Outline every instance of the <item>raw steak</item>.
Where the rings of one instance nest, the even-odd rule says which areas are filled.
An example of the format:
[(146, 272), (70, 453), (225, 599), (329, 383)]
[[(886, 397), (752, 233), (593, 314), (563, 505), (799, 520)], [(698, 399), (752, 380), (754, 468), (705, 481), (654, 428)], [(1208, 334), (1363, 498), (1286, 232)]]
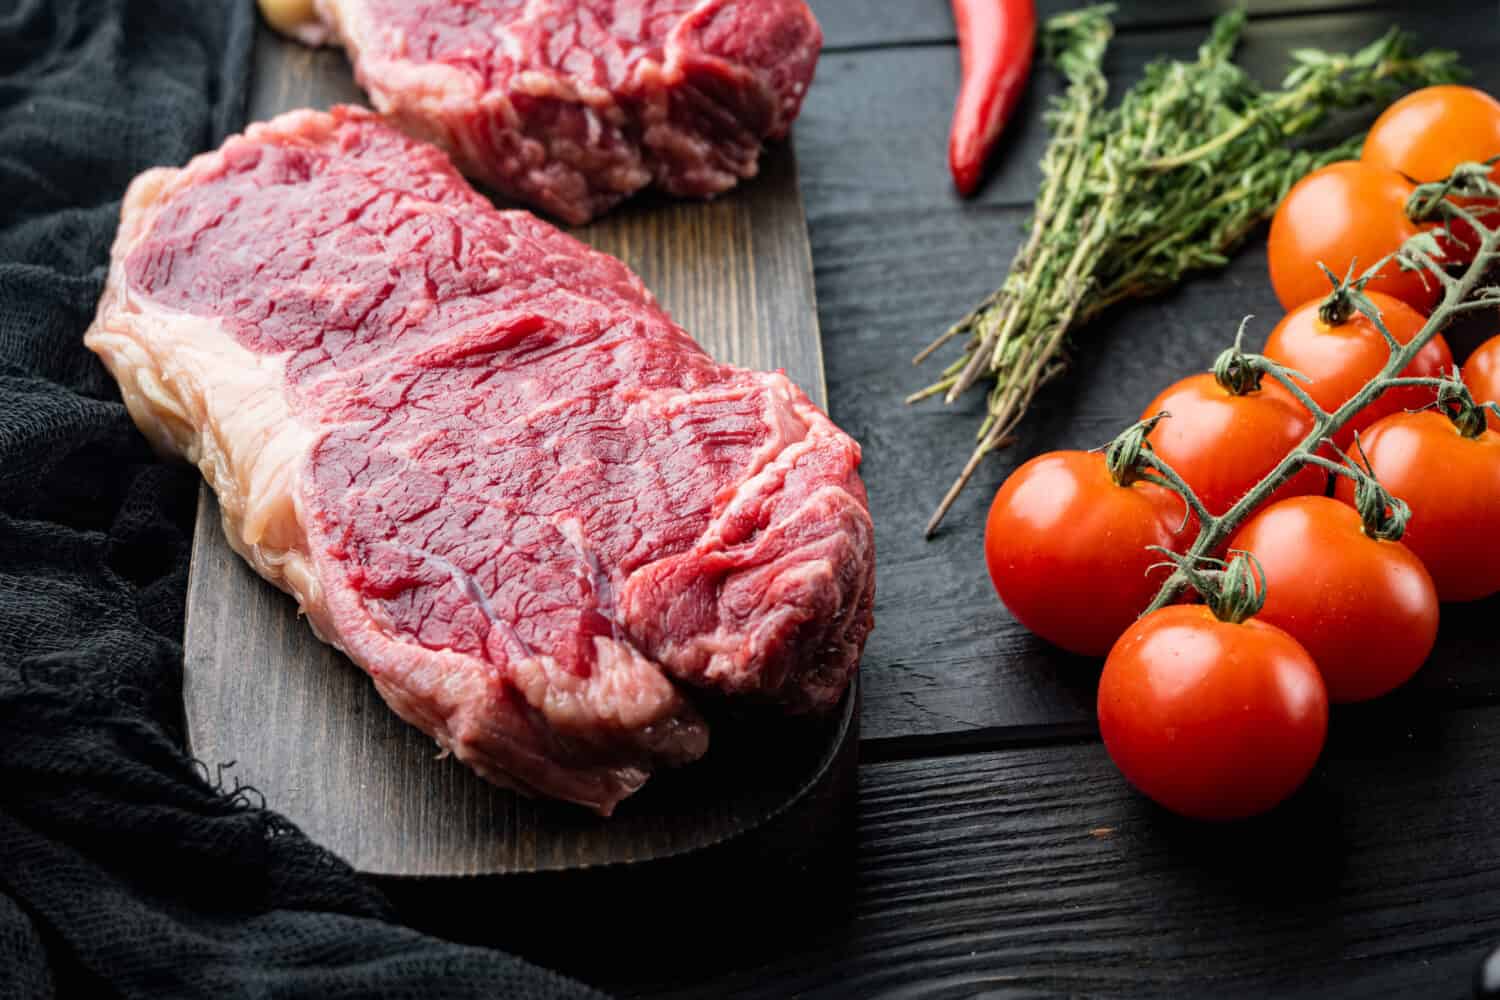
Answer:
[(154, 169), (135, 179), (126, 196), (106, 290), (86, 340), (113, 371), (136, 423), (160, 448), (195, 461), (219, 496), (228, 540), (264, 577), (296, 596), (316, 632), (364, 668), (392, 708), (491, 781), (609, 811), (660, 765), (689, 761), (706, 751), (707, 730), (676, 682), (780, 703), (794, 713), (830, 708), (847, 687), (872, 621), (873, 541), (856, 445), (780, 373), (755, 373), (715, 363), (664, 312), (625, 266), (522, 211), (499, 212), (465, 183), (442, 153), (351, 107), (297, 112), (255, 126), (181, 169)]
[(681, 196), (710, 197), (755, 174), (762, 141), (786, 135), (811, 81), (822, 40), (819, 25), (801, 0), (315, 0), (319, 23), (302, 25), (296, 37), (316, 42), (332, 37), (349, 52), (359, 82), (376, 106), (410, 134), (443, 145), (464, 172), (503, 193), (572, 223), (583, 223), (649, 184)]

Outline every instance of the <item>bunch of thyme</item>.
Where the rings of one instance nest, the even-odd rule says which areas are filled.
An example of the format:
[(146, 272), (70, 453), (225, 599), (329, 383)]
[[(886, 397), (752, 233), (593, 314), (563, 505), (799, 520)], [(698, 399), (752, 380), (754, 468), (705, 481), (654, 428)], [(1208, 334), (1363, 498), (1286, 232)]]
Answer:
[(993, 381), (976, 448), (926, 527), (930, 537), (985, 455), (1007, 442), (1041, 385), (1062, 372), (1065, 336), (1117, 301), (1165, 291), (1192, 270), (1223, 266), (1230, 251), (1275, 208), (1291, 185), (1318, 166), (1358, 155), (1359, 137), (1322, 151), (1293, 147), (1293, 141), (1324, 121), (1332, 110), (1386, 101), (1404, 88), (1451, 81), (1460, 76), (1454, 53), (1436, 50), (1414, 55), (1409, 37), (1395, 30), (1352, 56), (1305, 49), (1292, 52), (1294, 67), (1279, 90), (1265, 90), (1231, 60), (1247, 16), (1238, 9), (1220, 17), (1193, 62), (1157, 60), (1115, 108), (1104, 108), (1108, 88), (1101, 66), (1112, 35), (1108, 5), (1058, 15), (1045, 25), (1044, 48), (1068, 85), (1046, 116), (1052, 138), (1042, 160), (1043, 180), (1027, 236), (1002, 286), (915, 358), (919, 364), (950, 339), (967, 337), (965, 350), (936, 383), (908, 398), (911, 403), (941, 393), (949, 404), (985, 377)]

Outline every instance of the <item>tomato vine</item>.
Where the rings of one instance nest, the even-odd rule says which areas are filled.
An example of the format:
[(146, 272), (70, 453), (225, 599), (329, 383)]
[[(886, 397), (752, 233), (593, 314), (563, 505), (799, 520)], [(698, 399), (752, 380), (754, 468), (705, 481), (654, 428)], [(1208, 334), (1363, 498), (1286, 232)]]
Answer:
[[(1198, 536), (1183, 555), (1173, 560), (1175, 566), (1146, 613), (1170, 604), (1202, 575), (1197, 567), (1215, 564), (1215, 556), (1243, 522), (1304, 467), (1315, 466), (1352, 479), (1362, 500), (1361, 515), (1385, 537), (1399, 536), (1405, 511), (1368, 484), (1369, 477), (1354, 460), (1335, 461), (1323, 455), (1340, 429), (1385, 392), (1400, 387), (1422, 387), (1437, 390), (1439, 407), (1462, 433), (1476, 433), (1484, 428), (1486, 411), (1500, 415), (1500, 405), (1476, 403), (1456, 373), (1440, 378), (1404, 377), (1400, 375), (1429, 342), (1460, 314), (1500, 307), (1500, 285), (1483, 285), (1486, 273), (1500, 258), (1500, 227), (1488, 227), (1462, 202), (1467, 198), (1500, 199), (1500, 186), (1490, 179), (1491, 162), (1461, 164), (1448, 179), (1418, 187), (1408, 208), (1415, 221), (1465, 222), (1480, 237), (1477, 251), (1459, 274), (1451, 274), (1440, 265), (1441, 251), (1432, 233), (1419, 233), (1347, 286), (1334, 279), (1335, 296), (1366, 316), (1385, 340), (1391, 354), (1380, 372), (1332, 412), (1319, 405), (1300, 385), (1298, 373), (1264, 357), (1242, 351), (1243, 322), (1234, 346), (1222, 353), (1214, 365), (1219, 381), (1252, 386), (1267, 376), (1279, 383), (1313, 415), (1313, 429), (1262, 479), (1221, 515), (1212, 515), (1179, 474), (1140, 441), (1141, 424), (1130, 428), (1116, 441), (1133, 453), (1147, 477), (1181, 495), (1198, 522)], [(1403, 345), (1386, 327), (1379, 310), (1363, 291), (1363, 284), (1392, 262), (1406, 269), (1419, 269), (1442, 287), (1442, 299), (1419, 332)]]

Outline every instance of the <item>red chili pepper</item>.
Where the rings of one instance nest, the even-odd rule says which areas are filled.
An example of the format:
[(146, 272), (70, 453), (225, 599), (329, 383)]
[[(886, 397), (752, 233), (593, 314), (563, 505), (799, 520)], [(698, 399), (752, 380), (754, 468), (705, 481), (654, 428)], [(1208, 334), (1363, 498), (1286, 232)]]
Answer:
[(978, 186), (986, 160), (1023, 91), (1031, 67), (1036, 33), (1035, 0), (953, 0), (960, 52), (962, 79), (954, 112), (949, 147), (950, 168), (956, 185), (962, 195), (971, 195)]

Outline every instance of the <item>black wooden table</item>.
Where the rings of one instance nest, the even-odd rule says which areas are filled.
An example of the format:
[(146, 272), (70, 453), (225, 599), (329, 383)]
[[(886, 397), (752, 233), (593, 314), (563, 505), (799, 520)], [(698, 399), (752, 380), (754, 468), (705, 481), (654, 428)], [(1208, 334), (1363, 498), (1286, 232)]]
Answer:
[[(1307, 788), (1263, 820), (1225, 827), (1178, 822), (1128, 790), (1099, 744), (1092, 709), (1099, 664), (1049, 651), (1019, 629), (995, 599), (981, 561), (983, 511), (1013, 464), (1051, 447), (1096, 447), (1129, 422), (1149, 399), (1140, 390), (1206, 367), (1246, 313), (1262, 337), (1280, 314), (1266, 276), (1263, 237), (1252, 242), (1225, 272), (1197, 279), (1169, 298), (1118, 309), (1081, 337), (1074, 370), (1045, 391), (1014, 449), (987, 464), (931, 543), (920, 529), (963, 457), (981, 402), (903, 409), (900, 397), (925, 383), (909, 356), (997, 283), (1015, 248), (1038, 181), (1042, 103), (1057, 83), (1040, 70), (983, 195), (965, 204), (952, 195), (943, 152), (958, 66), (951, 18), (944, 0), (813, 0), (828, 41), (796, 138), (810, 223), (832, 415), (862, 442), (879, 543), (878, 627), (867, 648), (858, 816), (842, 869), (794, 894), (733, 945), (685, 958), (672, 950), (669, 927), (656, 968), (620, 976), (595, 966), (586, 944), (563, 970), (633, 992), (727, 995), (1333, 994), (1464, 996), (1477, 961), (1500, 937), (1500, 643), (1473, 639), (1500, 616), (1500, 601), (1447, 610), (1441, 662), (1392, 698), (1333, 713), (1329, 746)], [(1500, 94), (1500, 3), (1490, 0), (1386, 2), (1255, 0), (1242, 60), (1262, 78), (1279, 79), (1291, 47), (1355, 48), (1399, 22), (1429, 44), (1459, 49), (1479, 86)], [(1110, 65), (1114, 84), (1131, 83), (1151, 56), (1191, 54), (1227, 0), (1123, 0)], [(735, 900), (683, 899), (684, 922), (714, 922)], [(1048, 0), (1044, 14), (1073, 5)]]

